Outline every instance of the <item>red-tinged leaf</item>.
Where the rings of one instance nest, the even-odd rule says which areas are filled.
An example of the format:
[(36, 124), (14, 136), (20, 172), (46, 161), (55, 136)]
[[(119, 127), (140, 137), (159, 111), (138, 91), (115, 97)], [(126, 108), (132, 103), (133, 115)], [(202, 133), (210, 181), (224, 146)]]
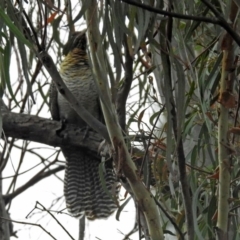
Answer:
[(231, 133), (235, 134), (240, 135), (240, 128), (238, 127), (233, 127), (228, 131)]
[(209, 179), (217, 179), (218, 181), (219, 177), (219, 171), (217, 168), (217, 171), (211, 175), (206, 177)]
[(211, 220), (213, 221), (217, 221), (218, 215), (218, 210), (216, 210)]
[(55, 18), (58, 13), (58, 11), (57, 11), (52, 14), (51, 15), (47, 20), (47, 24), (51, 23)]
[(140, 124), (142, 121), (142, 119), (144, 115), (146, 109), (145, 109), (141, 111), (138, 117), (138, 129), (140, 129)]

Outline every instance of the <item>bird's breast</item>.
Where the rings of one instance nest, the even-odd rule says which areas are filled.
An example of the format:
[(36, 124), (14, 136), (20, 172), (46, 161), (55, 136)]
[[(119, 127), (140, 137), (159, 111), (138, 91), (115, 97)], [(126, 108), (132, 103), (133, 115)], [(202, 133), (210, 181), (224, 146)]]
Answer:
[[(99, 118), (99, 103), (97, 90), (95, 82), (92, 75), (91, 69), (87, 66), (80, 66), (74, 65), (70, 67), (61, 68), (60, 73), (63, 80), (68, 88), (79, 102), (81, 103), (83, 107), (87, 109), (94, 117)], [(60, 118), (67, 120), (67, 122), (78, 125), (81, 127), (87, 124), (77, 115), (77, 114), (71, 107), (67, 101), (63, 97), (61, 94), (58, 94), (58, 102), (60, 114)]]

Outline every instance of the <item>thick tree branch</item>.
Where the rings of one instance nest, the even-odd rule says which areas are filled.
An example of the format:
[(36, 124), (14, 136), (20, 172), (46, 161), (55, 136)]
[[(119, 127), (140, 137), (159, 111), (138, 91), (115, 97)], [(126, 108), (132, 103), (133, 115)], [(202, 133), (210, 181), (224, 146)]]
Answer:
[(101, 44), (101, 36), (99, 30), (99, 20), (97, 17), (98, 2), (96, 0), (92, 0), (89, 7), (86, 12), (86, 18), (88, 29), (88, 35), (90, 52), (93, 68), (93, 72), (96, 77), (97, 82), (102, 95), (106, 97), (105, 101), (102, 105), (102, 108), (106, 124), (110, 137), (114, 151), (113, 157), (117, 167), (117, 171), (118, 175), (122, 174), (126, 177), (134, 195), (139, 208), (142, 212), (146, 220), (148, 230), (152, 240), (159, 240), (164, 239), (163, 233), (160, 221), (160, 216), (156, 205), (149, 192), (144, 185), (138, 175), (137, 169), (129, 153), (120, 127), (117, 119), (117, 115), (110, 99), (109, 92), (110, 92), (106, 73), (103, 72), (106, 67), (104, 60), (104, 56)]
[[(230, 143), (229, 142), (229, 125), (225, 123), (229, 123), (231, 118), (230, 108), (235, 108), (235, 97), (233, 97), (234, 101), (234, 105), (227, 104), (226, 95), (231, 96), (228, 99), (232, 96), (234, 96), (234, 83), (236, 79), (236, 75), (237, 61), (235, 61), (235, 56), (236, 52), (233, 40), (230, 35), (226, 33), (223, 38), (221, 45), (221, 49), (223, 54), (221, 75), (219, 94), (219, 105), (218, 132), (218, 151), (219, 173), (218, 198), (218, 204), (217, 225), (218, 231), (216, 231), (217, 235), (217, 238), (221, 240), (228, 239), (229, 231), (229, 227), (231, 223), (229, 220), (229, 206), (230, 202), (229, 199), (231, 196), (230, 191), (231, 193), (231, 181), (232, 159), (233, 157), (229, 150)], [(238, 16), (238, 7), (234, 0), (232, 0), (229, 15), (229, 21), (231, 22), (234, 29), (238, 29), (237, 28), (235, 20)], [(205, 3), (215, 13), (213, 14), (218, 14), (218, 11), (212, 6), (208, 4), (210, 3)]]
[(103, 139), (100, 135), (94, 132), (90, 131), (86, 133), (86, 129), (81, 129), (76, 126), (72, 125), (64, 125), (60, 122), (31, 115), (15, 113), (6, 110), (2, 110), (3, 130), (6, 137), (11, 137), (19, 139), (32, 141), (37, 142), (56, 147), (60, 147), (68, 144), (77, 147), (83, 147), (95, 154), (97, 154), (99, 145)]

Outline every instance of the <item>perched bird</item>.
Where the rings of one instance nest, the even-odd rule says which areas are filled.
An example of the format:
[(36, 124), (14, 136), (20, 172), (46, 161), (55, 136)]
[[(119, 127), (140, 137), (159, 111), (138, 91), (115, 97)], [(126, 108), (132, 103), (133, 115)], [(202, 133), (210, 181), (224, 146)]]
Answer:
[[(116, 180), (111, 166), (105, 166), (104, 173), (105, 182), (108, 192), (103, 187), (103, 182), (99, 175), (99, 169), (100, 159), (89, 154), (85, 149), (68, 146), (61, 147), (61, 149), (66, 159), (66, 167), (64, 183), (64, 193), (68, 210), (75, 217), (80, 217), (84, 215), (91, 220), (98, 218), (107, 218), (117, 207), (116, 199), (117, 193), (114, 189), (116, 185)], [(91, 69), (89, 65), (88, 58), (86, 50), (87, 46), (87, 41), (85, 31), (73, 33), (63, 52), (65, 57), (60, 66), (60, 74), (63, 80), (71, 92), (84, 107), (96, 118), (100, 120), (103, 119), (96, 85), (94, 81)], [(63, 120), (70, 124), (74, 124), (81, 128), (85, 128), (88, 126), (75, 111), (71, 107), (61, 94), (57, 92), (55, 85), (52, 83), (50, 91), (50, 111), (54, 120)], [(111, 197), (113, 190), (116, 195)]]

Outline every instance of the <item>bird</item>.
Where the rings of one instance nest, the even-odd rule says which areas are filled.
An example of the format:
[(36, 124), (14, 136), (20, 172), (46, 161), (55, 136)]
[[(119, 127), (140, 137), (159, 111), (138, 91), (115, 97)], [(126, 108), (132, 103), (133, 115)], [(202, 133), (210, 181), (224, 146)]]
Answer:
[[(67, 209), (72, 216), (78, 218), (85, 216), (90, 220), (105, 218), (109, 217), (116, 209), (118, 205), (118, 192), (116, 186), (117, 181), (111, 164), (107, 164), (103, 169), (104, 179), (100, 178), (99, 171), (99, 165), (101, 161), (100, 157), (94, 156), (82, 148), (78, 148), (66, 145), (60, 148), (66, 160), (66, 165), (64, 181), (64, 192)], [(64, 58), (60, 65), (60, 75), (68, 88), (79, 102), (96, 118), (102, 122), (103, 116), (100, 105), (99, 95), (89, 62), (87, 51), (87, 43), (86, 30), (72, 33), (67, 43), (63, 49)], [(86, 122), (72, 109), (70, 105), (57, 90), (55, 85), (52, 81), (50, 89), (50, 110), (53, 120), (62, 121), (67, 124), (74, 124), (83, 129), (88, 127)]]

